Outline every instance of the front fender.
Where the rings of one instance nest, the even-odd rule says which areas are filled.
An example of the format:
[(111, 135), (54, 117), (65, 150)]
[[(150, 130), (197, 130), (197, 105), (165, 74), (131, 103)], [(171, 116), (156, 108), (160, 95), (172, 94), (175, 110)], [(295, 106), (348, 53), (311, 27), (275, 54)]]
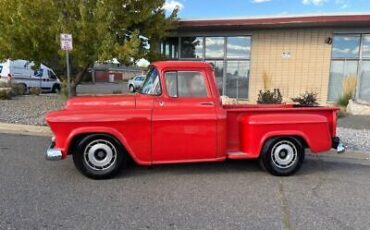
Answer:
[(66, 156), (68, 152), (71, 147), (72, 142), (74, 138), (80, 135), (96, 133), (101, 133), (108, 134), (116, 138), (123, 146), (127, 151), (129, 155), (133, 158), (133, 160), (139, 164), (145, 165), (149, 165), (151, 161), (146, 161), (142, 159), (139, 158), (135, 153), (129, 144), (127, 140), (123, 134), (117, 130), (113, 128), (96, 126), (97, 127), (83, 127), (74, 129), (69, 135), (66, 139), (65, 144), (65, 148), (63, 152), (63, 159), (67, 157)]

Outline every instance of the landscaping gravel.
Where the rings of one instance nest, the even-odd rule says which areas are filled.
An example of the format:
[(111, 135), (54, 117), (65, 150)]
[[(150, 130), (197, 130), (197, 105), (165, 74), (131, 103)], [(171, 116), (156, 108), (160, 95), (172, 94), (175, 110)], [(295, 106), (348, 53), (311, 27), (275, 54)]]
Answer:
[(338, 127), (337, 130), (337, 136), (339, 136), (344, 144), (347, 145), (347, 150), (352, 151), (370, 152), (370, 130), (366, 129), (362, 129), (362, 130), (358, 129), (354, 129), (348, 128)]
[(0, 122), (15, 123), (33, 125), (46, 125), (44, 118), (45, 118), (45, 114), (49, 111), (56, 110), (61, 108), (65, 105), (65, 100), (62, 96), (54, 94), (43, 94), (39, 96), (29, 95), (13, 97), (13, 100), (0, 100)]

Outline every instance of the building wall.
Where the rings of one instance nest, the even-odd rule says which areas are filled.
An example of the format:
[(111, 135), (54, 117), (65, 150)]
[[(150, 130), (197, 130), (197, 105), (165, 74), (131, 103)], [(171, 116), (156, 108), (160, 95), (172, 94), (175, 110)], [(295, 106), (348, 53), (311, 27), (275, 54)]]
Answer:
[(252, 33), (251, 62), (249, 89), (249, 102), (255, 104), (259, 90), (264, 89), (263, 76), (265, 71), (271, 79), (271, 88), (279, 88), (286, 101), (289, 102), (289, 98), (298, 96), (306, 91), (313, 91), (317, 93), (321, 104), (325, 104), (327, 99), (330, 68), (331, 46), (324, 41), (333, 35), (332, 31), (328, 29), (310, 29), (290, 30), (276, 30), (256, 31)]

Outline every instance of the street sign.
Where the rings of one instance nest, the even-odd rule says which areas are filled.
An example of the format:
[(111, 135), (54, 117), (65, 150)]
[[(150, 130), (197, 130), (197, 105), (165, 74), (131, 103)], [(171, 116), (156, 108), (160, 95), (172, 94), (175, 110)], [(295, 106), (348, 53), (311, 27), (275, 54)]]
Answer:
[(71, 51), (73, 48), (72, 35), (70, 34), (60, 34), (61, 48), (63, 50), (67, 51)]

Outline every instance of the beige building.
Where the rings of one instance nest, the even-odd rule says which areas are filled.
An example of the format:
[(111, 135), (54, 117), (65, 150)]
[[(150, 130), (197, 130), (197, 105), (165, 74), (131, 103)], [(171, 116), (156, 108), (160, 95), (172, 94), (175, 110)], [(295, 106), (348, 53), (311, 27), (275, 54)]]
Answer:
[(255, 104), (259, 90), (279, 88), (287, 102), (293, 97), (298, 96), (306, 91), (317, 93), (322, 104), (334, 102), (342, 95), (344, 78), (356, 78), (355, 97), (364, 100), (370, 100), (370, 15), (327, 15), (325, 16), (311, 16), (289, 17), (230, 19), (200, 20), (184, 20), (180, 22), (178, 27), (167, 40), (163, 41), (161, 45), (161, 53), (172, 59), (206, 61), (213, 64), (221, 94), (241, 100), (245, 100)]

